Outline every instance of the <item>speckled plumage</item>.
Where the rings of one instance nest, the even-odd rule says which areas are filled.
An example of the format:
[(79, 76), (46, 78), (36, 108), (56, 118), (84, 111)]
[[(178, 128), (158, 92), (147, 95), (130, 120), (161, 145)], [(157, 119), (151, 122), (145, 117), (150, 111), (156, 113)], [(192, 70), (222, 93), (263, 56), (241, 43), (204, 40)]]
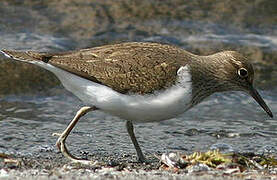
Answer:
[(21, 52), (4, 51), (15, 58), (30, 60), (41, 60), (67, 71), (83, 77), (92, 81), (103, 84), (121, 93), (134, 93), (145, 94), (171, 86), (175, 83), (177, 70), (182, 66), (186, 65), (187, 63), (194, 55), (182, 49), (172, 46), (155, 43), (136, 43), (125, 43), (113, 45), (109, 45), (93, 48), (63, 53), (53, 54), (33, 52), (29, 51), (24, 54)]
[(75, 162), (88, 163), (88, 161), (79, 159), (70, 154), (65, 145), (65, 141), (70, 132), (82, 116), (88, 112), (99, 109), (127, 120), (126, 124), (127, 130), (136, 149), (139, 160), (144, 161), (145, 159), (136, 139), (133, 130), (132, 122), (147, 122), (160, 121), (175, 117), (201, 102), (203, 99), (216, 92), (229, 91), (243, 91), (249, 93), (261, 106), (266, 111), (270, 117), (274, 116), (257, 91), (253, 88), (254, 71), (252, 65), (247, 59), (237, 52), (233, 51), (225, 51), (207, 56), (201, 56), (195, 55), (177, 47), (155, 43), (140, 43), (134, 42), (111, 45), (56, 54), (2, 50), (5, 55), (14, 59), (35, 64), (40, 66), (54, 73), (61, 81), (65, 88), (90, 105), (80, 109), (74, 118), (62, 134), (58, 134), (59, 138), (56, 144), (63, 154), (71, 160)]
[[(41, 53), (29, 51), (23, 52), (17, 51), (1, 50), (7, 55), (12, 58), (23, 61), (42, 61), (91, 81), (97, 83), (107, 86), (120, 93), (125, 94), (149, 94), (172, 87), (176, 83), (177, 73), (178, 69), (187, 65), (191, 75), (192, 89), (191, 107), (201, 102), (203, 99), (216, 92), (229, 91), (245, 91), (249, 92), (252, 87), (254, 76), (254, 71), (250, 62), (238, 52), (232, 51), (224, 51), (207, 56), (201, 56), (195, 55), (178, 47), (156, 43), (131, 42), (129, 43), (124, 43), (104, 46), (68, 52), (52, 54), (50, 53)], [(248, 76), (242, 79), (238, 74), (239, 68), (244, 68), (248, 70)]]

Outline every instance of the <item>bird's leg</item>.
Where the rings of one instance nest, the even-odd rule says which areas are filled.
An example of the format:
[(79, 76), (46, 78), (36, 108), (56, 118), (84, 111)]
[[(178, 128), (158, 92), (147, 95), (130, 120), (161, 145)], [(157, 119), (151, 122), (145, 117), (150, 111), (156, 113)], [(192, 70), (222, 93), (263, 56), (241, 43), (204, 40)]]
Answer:
[(77, 123), (79, 119), (87, 113), (87, 112), (96, 110), (98, 109), (94, 106), (90, 107), (86, 106), (87, 107), (83, 107), (78, 111), (73, 119), (67, 127), (61, 134), (57, 133), (53, 133), (53, 136), (59, 136), (58, 141), (57, 139), (56, 145), (58, 148), (62, 153), (62, 154), (73, 162), (76, 163), (87, 164), (96, 164), (91, 162), (93, 161), (85, 160), (81, 159), (74, 156), (69, 152), (65, 144), (65, 141), (68, 136), (69, 135), (71, 131)]
[(131, 121), (127, 121), (126, 123), (126, 127), (129, 135), (133, 143), (133, 144), (135, 147), (137, 153), (138, 161), (143, 162), (145, 162), (145, 158), (137, 141), (133, 131), (134, 127), (133, 129), (133, 125)]

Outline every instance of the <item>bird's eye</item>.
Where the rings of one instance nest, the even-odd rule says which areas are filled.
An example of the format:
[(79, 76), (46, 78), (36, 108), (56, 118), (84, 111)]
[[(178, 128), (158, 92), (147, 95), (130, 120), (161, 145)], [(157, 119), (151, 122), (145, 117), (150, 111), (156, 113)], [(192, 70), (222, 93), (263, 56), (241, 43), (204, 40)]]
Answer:
[(238, 75), (243, 78), (246, 78), (248, 75), (248, 71), (244, 68), (240, 68), (238, 71)]

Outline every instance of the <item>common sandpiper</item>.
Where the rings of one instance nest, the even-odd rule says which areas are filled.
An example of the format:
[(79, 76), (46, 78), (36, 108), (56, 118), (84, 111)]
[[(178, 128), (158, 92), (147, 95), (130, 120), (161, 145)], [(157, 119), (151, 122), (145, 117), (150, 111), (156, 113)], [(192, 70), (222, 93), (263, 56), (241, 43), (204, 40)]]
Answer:
[(71, 92), (84, 102), (90, 105), (81, 108), (67, 127), (61, 134), (55, 133), (59, 137), (56, 143), (59, 150), (68, 158), (74, 162), (86, 164), (91, 164), (92, 161), (81, 159), (74, 156), (69, 152), (65, 144), (66, 139), (80, 118), (90, 111), (100, 110), (119, 117), (125, 120), (128, 133), (135, 147), (139, 161), (145, 161), (145, 158), (137, 141), (133, 131), (133, 122), (143, 123), (150, 122), (157, 122), (173, 118), (183, 113), (196, 105), (212, 94), (217, 92), (230, 91), (243, 91), (251, 95), (266, 112), (270, 117), (274, 117), (271, 111), (257, 91), (253, 86), (254, 74), (254, 70), (252, 64), (246, 58), (236, 51), (225, 51), (207, 56), (199, 56), (174, 46), (154, 43), (131, 42), (104, 46), (61, 53), (42, 53), (31, 51), (24, 51), (2, 50), (1, 52), (8, 57), (20, 61), (37, 65), (54, 73), (59, 79), (65, 88)]

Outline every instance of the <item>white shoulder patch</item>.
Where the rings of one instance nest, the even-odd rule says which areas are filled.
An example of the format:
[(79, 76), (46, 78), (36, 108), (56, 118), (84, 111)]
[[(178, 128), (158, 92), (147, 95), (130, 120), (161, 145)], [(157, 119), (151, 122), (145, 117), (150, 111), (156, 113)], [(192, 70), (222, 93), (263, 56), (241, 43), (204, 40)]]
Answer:
[(186, 85), (186, 84), (191, 82), (191, 76), (188, 65), (184, 66), (183, 66), (179, 68), (177, 72), (178, 80), (177, 82), (181, 84), (182, 85)]

